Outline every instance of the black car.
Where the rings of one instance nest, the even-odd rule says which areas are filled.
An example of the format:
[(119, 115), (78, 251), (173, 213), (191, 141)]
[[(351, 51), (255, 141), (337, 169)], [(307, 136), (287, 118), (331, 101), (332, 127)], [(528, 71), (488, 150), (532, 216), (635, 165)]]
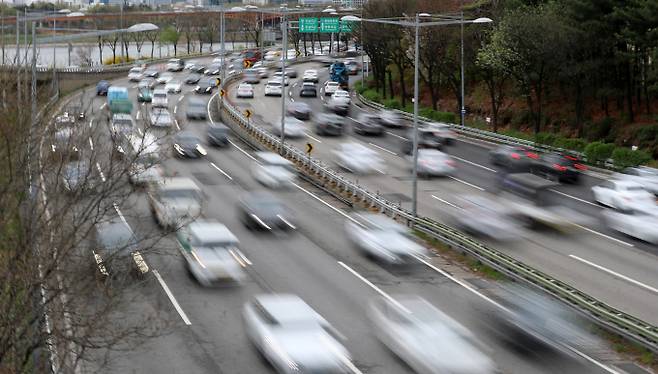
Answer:
[(187, 84), (196, 84), (200, 81), (201, 77), (201, 75), (194, 73), (192, 73), (187, 76), (184, 81)]
[(99, 96), (107, 96), (108, 90), (110, 86), (110, 82), (105, 80), (102, 80), (97, 83), (96, 88), (96, 94)]
[(96, 186), (97, 181), (95, 177), (94, 169), (92, 168), (91, 164), (85, 161), (74, 161), (65, 165), (62, 174), (62, 181), (64, 189), (69, 193), (82, 193), (92, 191)]
[(205, 156), (207, 152), (201, 144), (201, 142), (198, 137), (191, 132), (187, 131), (182, 131), (177, 134), (174, 138), (173, 149), (176, 156), (184, 158), (197, 158)]
[(271, 194), (266, 192), (255, 192), (247, 194), (243, 197), (239, 208), (241, 212), (240, 216), (243, 223), (249, 229), (270, 231), (275, 230), (295, 230), (296, 226), (291, 212), (285, 207), (281, 201)]
[(187, 119), (203, 119), (201, 120), (207, 119), (207, 106), (204, 100), (200, 98), (191, 97), (188, 101), (187, 105), (186, 114)]
[(562, 154), (551, 153), (542, 155), (531, 167), (531, 173), (543, 176), (551, 180), (555, 180), (560, 182), (575, 183), (579, 183), (581, 172), (587, 169), (587, 168), (578, 158), (570, 155)]
[(137, 252), (139, 248), (138, 240), (130, 226), (123, 220), (118, 217), (114, 217), (95, 224), (94, 240), (95, 244), (94, 253), (99, 257), (94, 258), (101, 273), (115, 277), (127, 275), (129, 271), (137, 269), (133, 260), (133, 253)]
[(223, 124), (219, 123), (215, 124), (212, 123), (208, 125), (207, 136), (209, 145), (224, 147), (230, 145), (228, 137), (229, 132), (229, 128)]
[(286, 68), (285, 71), (285, 75), (289, 78), (297, 78), (298, 76), (298, 75), (297, 71), (291, 68)]
[(159, 77), (159, 71), (152, 69), (148, 69), (142, 74), (146, 77), (156, 78)]
[(315, 84), (313, 83), (308, 82), (304, 82), (300, 90), (299, 96), (302, 97), (317, 97), (317, 88)]
[(384, 130), (383, 126), (379, 122), (379, 118), (374, 115), (364, 113), (359, 117), (358, 121), (355, 121), (353, 125), (353, 129), (356, 134), (365, 135), (384, 135)]
[(212, 64), (205, 70), (204, 74), (207, 75), (219, 75), (221, 72), (221, 65), (219, 64)]
[[(443, 145), (443, 140), (435, 132), (430, 129), (424, 129), (420, 128), (418, 131), (418, 148), (421, 149), (422, 148), (441, 149)], [(402, 153), (408, 155), (412, 154), (413, 150), (413, 139), (414, 131), (410, 129), (405, 136), (405, 139), (401, 141), (401, 149)]]
[(287, 107), (288, 114), (300, 120), (309, 120), (311, 116), (311, 109), (309, 105), (303, 102), (293, 102)]
[(194, 90), (195, 93), (200, 94), (211, 94), (213, 90), (216, 85), (216, 79), (214, 78), (210, 78), (212, 79), (208, 79), (200, 80)]
[(202, 65), (195, 65), (189, 70), (192, 72), (200, 74), (204, 74), (206, 70), (206, 67)]
[(502, 145), (497, 148), (489, 152), (490, 159), (492, 164), (500, 166), (510, 171), (517, 172), (525, 172), (530, 171), (531, 167), (539, 158), (539, 154), (530, 148), (519, 146)]
[(330, 135), (341, 136), (343, 133), (344, 125), (345, 121), (344, 117), (339, 116), (334, 114), (323, 113), (316, 115), (315, 122), (315, 132), (319, 135)]

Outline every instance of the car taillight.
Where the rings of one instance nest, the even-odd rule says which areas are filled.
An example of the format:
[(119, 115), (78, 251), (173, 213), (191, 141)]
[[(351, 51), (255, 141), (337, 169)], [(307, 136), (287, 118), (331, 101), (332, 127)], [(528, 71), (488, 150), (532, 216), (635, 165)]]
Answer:
[(527, 157), (528, 157), (532, 159), (536, 159), (535, 160), (539, 158), (539, 155), (536, 153), (532, 152), (528, 152), (526, 153)]
[(586, 165), (576, 163), (575, 165), (574, 163), (574, 167), (579, 170), (586, 170), (588, 169)]
[(567, 169), (567, 167), (557, 164), (553, 164), (553, 168), (556, 170), (561, 171), (566, 171)]
[(521, 158), (519, 154), (517, 153), (512, 153), (511, 155), (511, 159), (512, 158), (517, 160)]
[(457, 164), (452, 160), (446, 160), (445, 164), (446, 163), (449, 166), (453, 167)]

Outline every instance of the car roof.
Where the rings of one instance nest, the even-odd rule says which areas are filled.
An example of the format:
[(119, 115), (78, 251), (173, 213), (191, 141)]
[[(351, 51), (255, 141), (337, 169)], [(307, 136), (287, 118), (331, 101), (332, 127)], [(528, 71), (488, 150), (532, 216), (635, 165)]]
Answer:
[(382, 214), (372, 213), (359, 213), (357, 216), (361, 218), (367, 225), (371, 229), (386, 229), (393, 228), (397, 231), (406, 231), (406, 228), (389, 217)]
[(327, 83), (325, 84), (330, 85), (337, 85), (340, 83), (333, 81), (327, 81)]
[(292, 162), (275, 153), (271, 152), (255, 152), (256, 156), (262, 160), (269, 164), (280, 165), (292, 165)]
[(636, 182), (628, 180), (610, 180), (610, 182), (612, 182), (618, 186), (621, 187), (625, 188), (632, 187), (642, 187), (642, 185)]
[(183, 177), (167, 177), (169, 178), (164, 178), (158, 182), (159, 188), (162, 189), (170, 189), (174, 190), (181, 189), (188, 189), (201, 190), (195, 182), (191, 178)]
[(189, 233), (203, 242), (232, 242), (236, 243), (239, 242), (236, 236), (223, 224), (214, 220), (198, 220), (188, 225)]
[(295, 321), (320, 321), (319, 316), (315, 311), (298, 296), (290, 294), (283, 294), (273, 295), (267, 294), (265, 295), (257, 295), (254, 298), (272, 319), (280, 323)]
[(315, 83), (311, 82), (303, 82), (302, 86), (306, 86), (315, 87)]
[(163, 88), (158, 88), (153, 91), (154, 94), (167, 94), (167, 90)]
[(96, 224), (96, 231), (98, 239), (105, 249), (118, 249), (129, 245), (134, 244), (135, 240), (133, 232), (129, 225), (121, 220), (117, 217), (114, 217), (107, 221), (100, 222)]

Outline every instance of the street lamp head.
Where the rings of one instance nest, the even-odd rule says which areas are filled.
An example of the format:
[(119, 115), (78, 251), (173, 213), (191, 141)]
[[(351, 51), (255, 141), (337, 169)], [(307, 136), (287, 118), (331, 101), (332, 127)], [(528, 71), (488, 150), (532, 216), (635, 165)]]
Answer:
[(351, 15), (348, 15), (341, 17), (341, 21), (356, 22), (362, 21), (360, 20), (362, 19), (356, 16)]
[(336, 12), (336, 10), (332, 8), (327, 8), (323, 10), (322, 9), (322, 13), (329, 13)]
[(333, 15), (335, 16), (339, 14), (336, 12), (332, 12), (328, 14)]
[(427, 13), (419, 13), (418, 16), (421, 17), (431, 17), (431, 14)]
[(129, 27), (126, 31), (129, 32), (142, 32), (158, 30), (159, 28), (158, 26), (152, 23), (138, 23), (140, 24), (135, 24)]
[(245, 8), (237, 6), (230, 8), (229, 12), (242, 12), (246, 10)]
[(258, 9), (258, 6), (254, 5), (246, 5), (245, 7), (247, 10)]
[(492, 19), (485, 17), (481, 17), (483, 18), (478, 18), (472, 21), (472, 23), (492, 23), (493, 21)]

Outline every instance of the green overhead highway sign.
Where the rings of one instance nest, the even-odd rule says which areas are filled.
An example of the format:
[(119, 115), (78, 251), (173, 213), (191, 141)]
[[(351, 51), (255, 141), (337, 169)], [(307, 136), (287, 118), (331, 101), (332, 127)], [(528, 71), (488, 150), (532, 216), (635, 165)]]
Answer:
[(318, 18), (314, 17), (309, 17), (311, 18), (306, 17), (308, 18), (300, 18), (299, 21), (299, 32), (302, 33), (313, 33), (318, 32)]
[(352, 32), (353, 21), (341, 21), (340, 26), (340, 32), (344, 33), (348, 33)]
[(320, 21), (320, 31), (324, 33), (335, 33), (339, 32), (339, 28), (340, 22), (338, 18), (321, 18)]

